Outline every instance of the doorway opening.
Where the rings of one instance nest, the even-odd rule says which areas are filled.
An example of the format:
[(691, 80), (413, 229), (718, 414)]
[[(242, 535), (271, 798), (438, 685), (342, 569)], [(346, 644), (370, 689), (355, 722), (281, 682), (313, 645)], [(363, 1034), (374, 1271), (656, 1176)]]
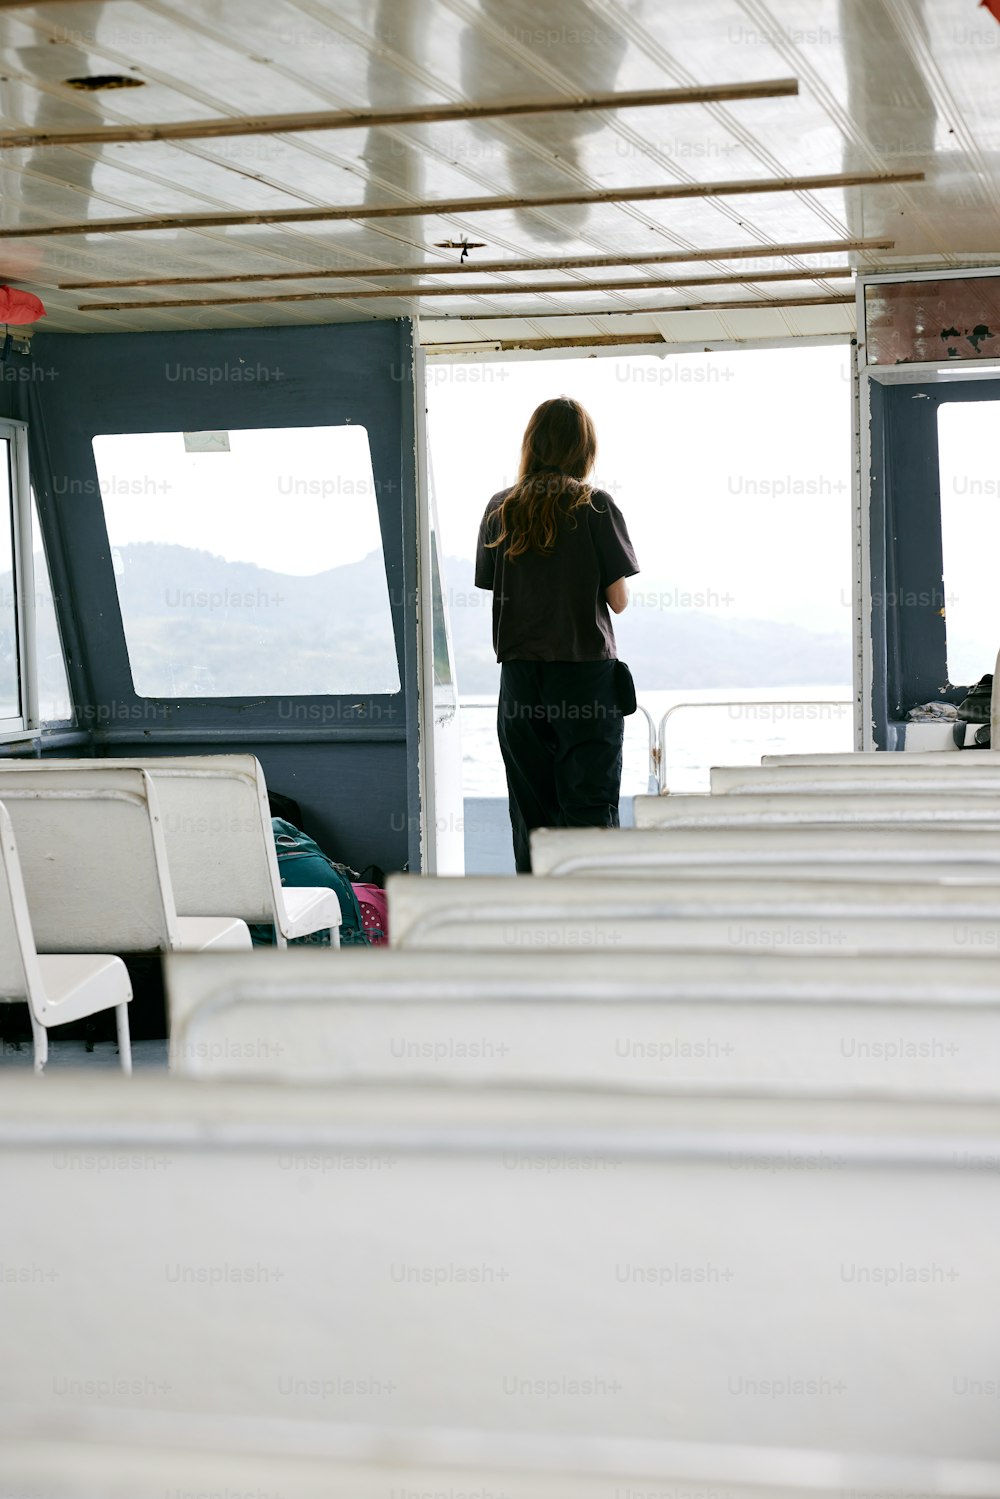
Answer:
[(815, 345), (680, 353), (462, 361), (427, 360), (427, 435), (441, 548), (442, 592), (450, 623), (461, 724), (466, 870), (471, 873), (512, 870), (505, 779), (494, 727), (499, 674), (491, 643), (491, 596), (473, 587), (474, 557), (479, 522), (490, 496), (514, 482), (524, 426), (538, 402), (558, 394), (572, 395), (592, 413), (599, 437), (596, 483), (610, 493), (624, 514), (642, 572), (630, 581), (630, 604), (614, 621), (619, 654), (631, 667), (642, 712), (627, 720), (621, 809), (623, 825), (630, 821), (631, 798), (650, 789), (649, 719), (658, 729), (667, 710), (681, 704), (702, 705), (671, 714), (666, 749), (670, 790), (707, 790), (711, 765), (757, 761), (762, 753), (852, 749), (852, 632), (851, 348), (842, 342)]

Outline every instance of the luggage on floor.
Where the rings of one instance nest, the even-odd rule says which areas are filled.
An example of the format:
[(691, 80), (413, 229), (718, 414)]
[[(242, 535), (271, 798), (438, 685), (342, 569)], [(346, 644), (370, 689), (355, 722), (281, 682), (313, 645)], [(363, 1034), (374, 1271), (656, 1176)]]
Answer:
[[(281, 818), (271, 817), (281, 884), (292, 887), (328, 887), (336, 892), (341, 910), (340, 942), (342, 946), (370, 945), (361, 909), (351, 881), (353, 871), (329, 858), (310, 837), (291, 823)], [(251, 936), (255, 945), (274, 945), (273, 927), (267, 923), (251, 925)], [(290, 945), (329, 945), (329, 933), (319, 932), (306, 937), (291, 939)]]
[(386, 893), (378, 884), (354, 881), (352, 886), (361, 911), (363, 928), (369, 942), (373, 945), (387, 945), (389, 940), (388, 925), (388, 906)]

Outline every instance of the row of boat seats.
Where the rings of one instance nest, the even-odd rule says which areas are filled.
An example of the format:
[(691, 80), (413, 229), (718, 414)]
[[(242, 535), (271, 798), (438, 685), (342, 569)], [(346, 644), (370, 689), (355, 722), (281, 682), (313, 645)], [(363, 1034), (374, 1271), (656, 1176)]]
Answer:
[(498, 877), (467, 878), (390, 876), (387, 887), (393, 944), (398, 948), (477, 949), (516, 952), (575, 950), (622, 952), (637, 948), (667, 950), (726, 947), (747, 953), (931, 952), (996, 956), (1000, 949), (1000, 884), (963, 886), (919, 884), (780, 879), (770, 870), (766, 878), (680, 880), (644, 876), (604, 882), (583, 876), (547, 881)]
[[(765, 766), (820, 766), (824, 765), (875, 766), (891, 769), (893, 761), (899, 757), (895, 752), (875, 751), (854, 751), (850, 752), (823, 752), (763, 755), (760, 763)], [(906, 765), (934, 766), (948, 764), (955, 766), (969, 764), (983, 767), (1000, 766), (1000, 749), (962, 750), (958, 759), (958, 752), (926, 751), (905, 751)]]
[(679, 794), (635, 797), (634, 818), (636, 827), (702, 828), (707, 827), (822, 825), (964, 829), (979, 827), (1000, 828), (1000, 784), (995, 792), (980, 791), (968, 796), (950, 793), (948, 781), (931, 790), (902, 789), (874, 784), (867, 790), (826, 789), (809, 792), (795, 788), (731, 795)]
[[(994, 1418), (1000, 1135), (995, 1068), (1000, 982), (977, 955), (1000, 947), (1000, 883), (947, 886), (768, 879), (390, 879), (394, 951), (378, 953), (169, 953), (166, 971), (175, 1077), (113, 1090), (105, 1080), (0, 1096), (0, 1191), (29, 1203), (4, 1251), (18, 1265), (51, 1243), (52, 1285), (31, 1285), (4, 1331), (10, 1374), (0, 1374), (0, 1482), (87, 1498), (205, 1491), (207, 1473), (231, 1491), (374, 1498), (388, 1492), (490, 1492), (518, 1499), (606, 1499), (610, 1493), (726, 1493), (735, 1499), (1000, 1492), (1000, 1443)], [(94, 1329), (112, 1379), (94, 1379)]]
[(244, 946), (249, 943), (248, 922), (272, 922), (280, 946), (290, 938), (326, 930), (337, 945), (341, 910), (333, 890), (282, 888), (278, 871), (263, 773), (254, 756), (237, 755), (138, 760), (0, 761), (0, 797), (12, 811), (39, 946), (56, 952), (78, 944), (81, 933), (102, 931), (101, 946), (110, 951), (172, 950), (180, 946)]
[(539, 829), (531, 835), (532, 868), (535, 875), (567, 875), (626, 876), (653, 873), (659, 878), (738, 878), (773, 870), (790, 879), (941, 882), (944, 878), (974, 882), (1000, 882), (1000, 844), (995, 831), (977, 827), (953, 828), (909, 826), (843, 826), (839, 824), (723, 825), (613, 829)]
[(712, 795), (639, 796), (634, 800), (635, 828), (627, 830), (571, 829), (539, 830), (532, 835), (532, 864), (535, 874), (637, 875), (645, 873), (689, 879), (748, 876), (766, 868), (796, 879), (890, 880), (904, 876), (909, 881), (990, 880), (998, 855), (996, 833), (1000, 818), (1000, 751), (970, 751), (960, 755), (947, 753), (818, 755), (771, 757), (760, 766), (716, 768), (712, 772)]
[[(1000, 1457), (994, 1395), (1000, 1323), (996, 1247), (1000, 1231), (997, 1108), (970, 1103), (647, 1096), (600, 1089), (223, 1086), (152, 1077), (126, 1088), (104, 1077), (40, 1087), (19, 1076), (0, 1093), (0, 1198), (18, 1206), (5, 1222), (4, 1265), (40, 1269), (4, 1299), (4, 1353), (0, 1375), (0, 1494), (145, 1499), (169, 1493), (279, 1493), (286, 1499), (367, 1499), (401, 1493), (490, 1493), (512, 1499), (584, 1499), (649, 1492), (829, 1499), (846, 1493), (980, 1495), (1000, 1493)], [(277, 955), (291, 971), (303, 954)]]
[[(564, 1005), (581, 987), (587, 962), (593, 962), (597, 994), (626, 996), (632, 982), (655, 999), (678, 998), (675, 977), (700, 999), (717, 978), (711, 963), (728, 964), (727, 979), (749, 1004), (766, 1003), (775, 974), (785, 963), (782, 1001), (813, 1006), (804, 1033), (824, 1047), (830, 1039), (816, 1021), (815, 994), (849, 1006), (858, 974), (835, 960), (855, 954), (899, 954), (867, 959), (887, 982), (895, 972), (906, 978), (882, 991), (908, 1014), (907, 994), (927, 996), (918, 973), (978, 972), (975, 960), (1000, 951), (1000, 849), (988, 829), (750, 826), (731, 828), (539, 831), (533, 838), (533, 861), (539, 874), (618, 873), (612, 888), (569, 877), (543, 893), (535, 881), (394, 877), (388, 885), (395, 946), (415, 957), (356, 972), (338, 969), (337, 982), (357, 983), (356, 1003), (384, 995), (385, 1015), (351, 1010), (327, 1029), (328, 985), (303, 967), (294, 971), (208, 970), (172, 1000), (175, 1068), (194, 1072), (285, 1071), (291, 1076), (437, 1076), (541, 1076), (624, 1077), (648, 1080), (777, 1084), (781, 1077), (819, 1088), (858, 1078), (841, 1056), (824, 1070), (781, 1044), (778, 1031), (759, 1050), (741, 1041), (730, 1071), (714, 1044), (699, 1051), (681, 1036), (680, 1049), (640, 1049), (613, 1059), (600, 1026), (608, 1012), (564, 1008), (564, 1024), (581, 1032), (567, 1056), (558, 1057), (543, 1026), (528, 1040), (501, 1036), (502, 1050), (446, 1052), (432, 1016), (414, 1006), (438, 996), (422, 992), (416, 948), (439, 952), (424, 973), (450, 973), (446, 1015), (487, 1035), (516, 1022), (521, 1010), (489, 1007), (510, 990), (536, 995), (547, 965), (566, 963), (566, 980), (551, 987), (553, 1005)], [(385, 1032), (394, 1008), (422, 1028), (394, 1057)], [(982, 1080), (963, 1072), (971, 1051), (956, 1041), (955, 1064), (937, 1075), (961, 1090), (963, 1074), (977, 1090)], [(289, 1011), (305, 1040), (289, 1040), (284, 1062), (277, 1061), (285, 1001), (301, 1006)], [(861, 1059), (883, 1063), (887, 1050), (865, 1035)], [(922, 1058), (921, 1041), (904, 1028), (909, 1060)], [(472, 953), (483, 948), (496, 953), (485, 976)], [(234, 1057), (223, 1055), (229, 1033), (241, 1037)], [(842, 1039), (860, 1035), (854, 1022), (840, 1027)], [(721, 1023), (715, 1014), (707, 1031), (717, 1042)], [(719, 804), (717, 797), (672, 800)], [(886, 1078), (877, 1065), (868, 1083)], [(823, 1020), (839, 1025), (836, 1007)], [(923, 879), (910, 878), (916, 860)], [(864, 889), (850, 888), (863, 875)]]
[(713, 767), (710, 773), (712, 793), (806, 792), (824, 789), (870, 791), (937, 792), (944, 788), (974, 797), (981, 794), (996, 795), (1000, 792), (1000, 759), (986, 764), (976, 761), (973, 754), (939, 754), (937, 763), (910, 764), (910, 756), (903, 753), (888, 753), (844, 764), (796, 764)]
[(284, 889), (280, 883), (262, 771), (251, 755), (160, 760), (0, 761), (0, 831), (6, 840), (1, 901), (7, 911), (9, 944), (0, 989), (0, 1002), (27, 1002), (32, 1022), (36, 1071), (46, 1064), (48, 1027), (115, 1007), (122, 1067), (131, 1067), (126, 1008), (132, 992), (123, 964), (107, 955), (153, 951), (247, 950), (251, 945), (248, 921), (272, 922), (279, 942), (318, 930), (329, 930), (334, 946), (339, 940), (340, 906), (331, 889)]
[(177, 912), (165, 844), (162, 816), (154, 783), (146, 771), (109, 765), (98, 770), (69, 768), (53, 771), (31, 767), (0, 769), (0, 798), (13, 828), (36, 944), (43, 953), (91, 951), (118, 953), (224, 946), (250, 946), (246, 923), (220, 914), (220, 909), (182, 917)]
[(805, 1096), (892, 1095), (1000, 1101), (1000, 970), (973, 958), (890, 956), (788, 958), (721, 951), (709, 952), (538, 953), (491, 954), (487, 966), (476, 952), (344, 952), (335, 965), (318, 952), (210, 955), (172, 954), (165, 963), (174, 1072), (199, 1079), (272, 1078), (287, 1082), (586, 1087), (675, 1092), (706, 1090)]

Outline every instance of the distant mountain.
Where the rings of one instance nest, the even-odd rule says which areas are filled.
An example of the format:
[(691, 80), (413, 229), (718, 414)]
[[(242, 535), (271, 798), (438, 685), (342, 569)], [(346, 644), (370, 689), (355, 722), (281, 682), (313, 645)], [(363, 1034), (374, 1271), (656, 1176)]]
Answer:
[[(309, 577), (294, 577), (242, 562), (229, 561), (202, 550), (161, 543), (139, 543), (114, 549), (113, 556), (137, 692), (147, 696), (360, 694), (397, 691), (398, 683), (384, 564), (380, 553)], [(615, 622), (619, 646), (641, 689), (843, 684), (851, 680), (851, 642), (848, 635), (822, 635), (775, 621), (726, 618), (693, 610), (634, 608)], [(463, 696), (495, 693), (500, 675), (491, 643), (491, 594), (474, 588), (472, 561), (446, 557), (442, 570), (458, 689)], [(50, 650), (58, 652), (52, 625)], [(10, 588), (10, 574), (0, 584)]]
[[(628, 661), (638, 686), (646, 690), (707, 687), (768, 687), (850, 683), (852, 674), (852, 643), (849, 634), (821, 634), (776, 621), (730, 618), (693, 610), (655, 610), (635, 607), (614, 621), (621, 656)], [(450, 601), (450, 617), (459, 691), (466, 696), (495, 692), (499, 676), (491, 641), (491, 595), (474, 589), (474, 566), (469, 560), (448, 557), (444, 563), (445, 592)], [(647, 592), (660, 591), (643, 582)], [(675, 596), (678, 590), (663, 589)]]
[(374, 693), (397, 691), (399, 687), (384, 565), (379, 554), (308, 577), (292, 576), (183, 546), (141, 542), (114, 549), (113, 557), (137, 690), (151, 696)]

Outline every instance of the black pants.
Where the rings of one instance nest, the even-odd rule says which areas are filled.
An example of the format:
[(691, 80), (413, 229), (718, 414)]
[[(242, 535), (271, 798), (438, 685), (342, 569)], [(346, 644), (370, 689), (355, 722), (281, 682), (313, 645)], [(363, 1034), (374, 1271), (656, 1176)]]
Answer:
[(537, 827), (617, 827), (622, 763), (623, 717), (616, 703), (613, 660), (581, 663), (509, 661), (502, 664), (497, 733), (506, 769), (516, 868), (519, 873), (531, 872), (529, 833)]

